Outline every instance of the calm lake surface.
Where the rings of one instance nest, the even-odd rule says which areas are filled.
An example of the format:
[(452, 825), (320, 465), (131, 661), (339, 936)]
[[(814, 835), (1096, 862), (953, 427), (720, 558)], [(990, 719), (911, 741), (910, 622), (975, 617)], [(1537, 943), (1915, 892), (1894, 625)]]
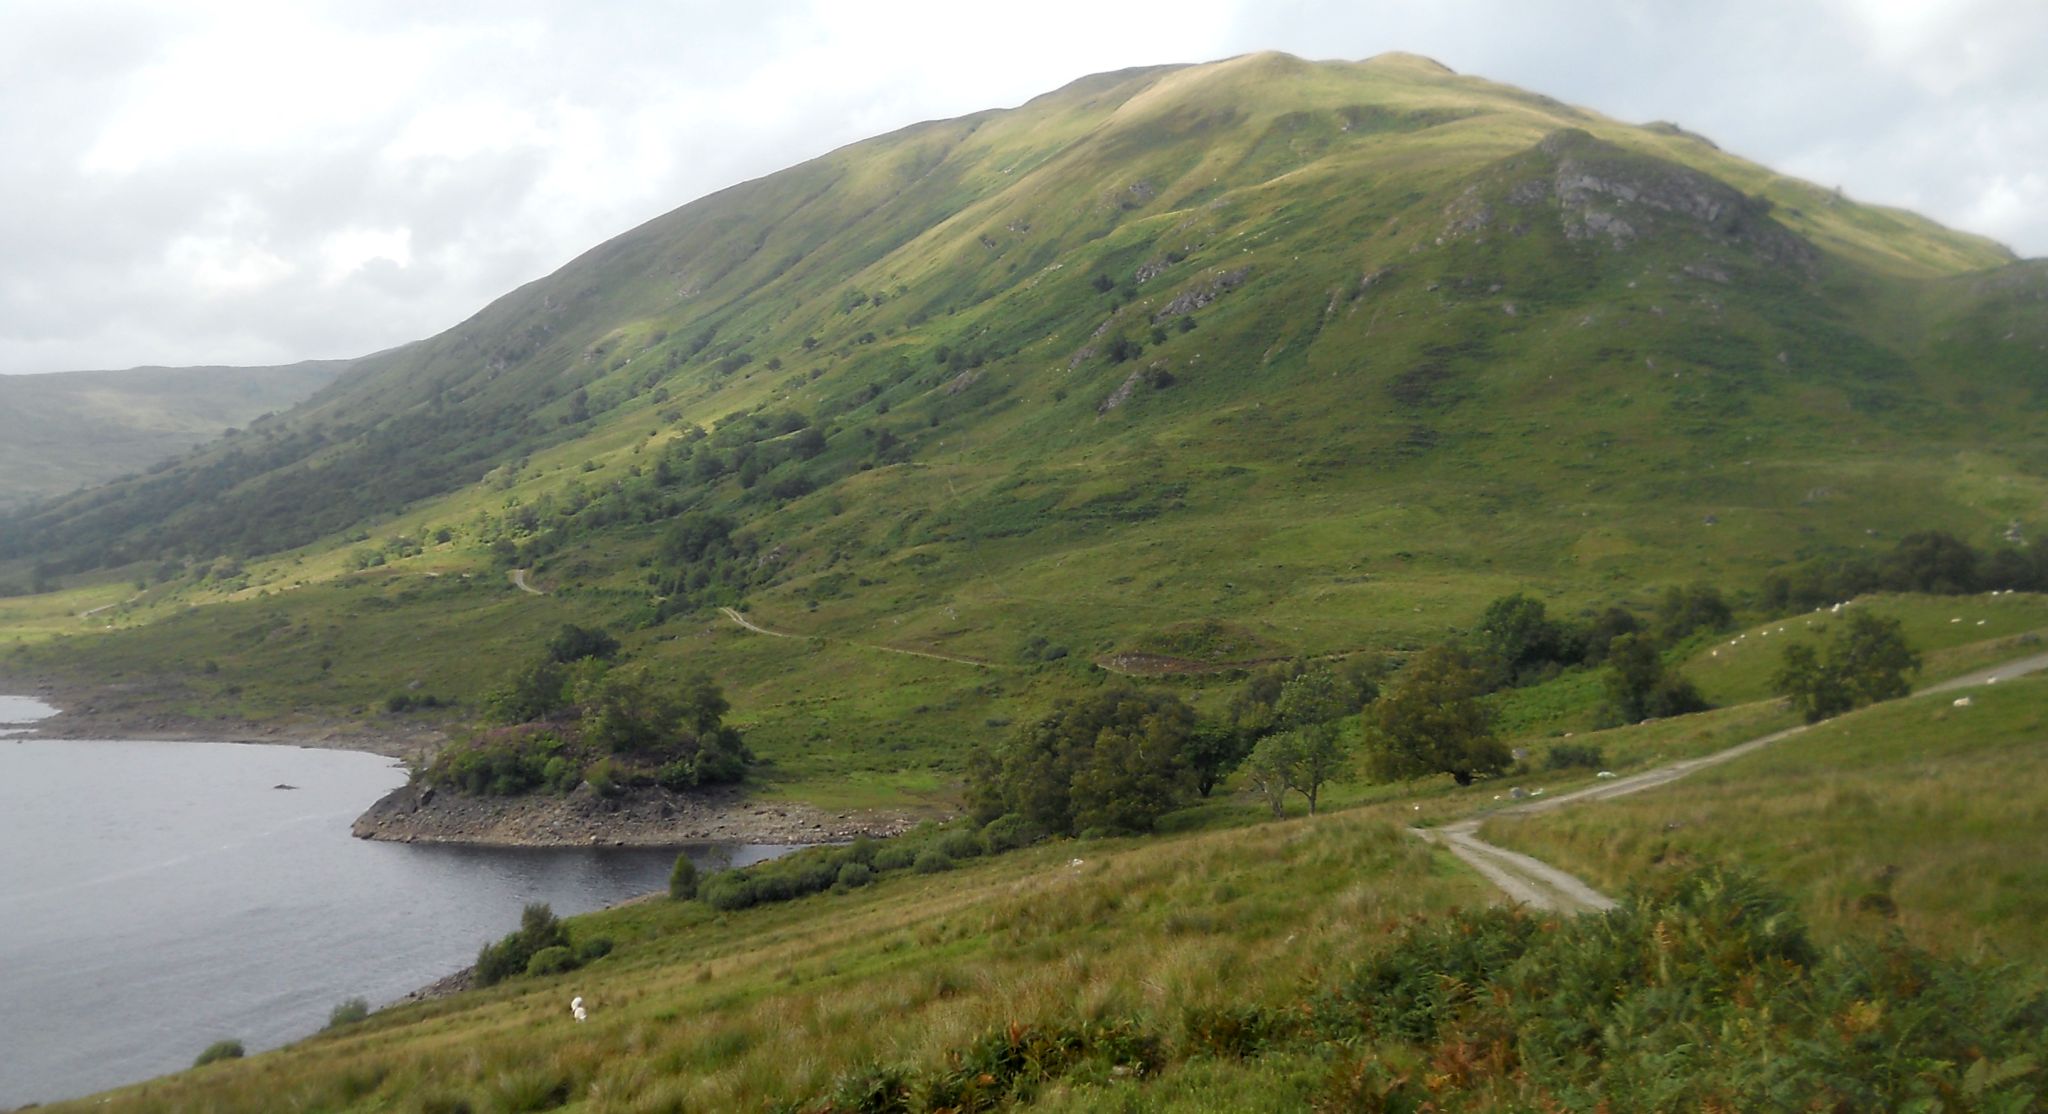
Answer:
[[(472, 962), (480, 945), (514, 929), (525, 903), (546, 900), (560, 914), (583, 912), (663, 887), (676, 852), (614, 849), (502, 850), (366, 842), (349, 836), (352, 819), (406, 776), (389, 758), (355, 752), (237, 744), (0, 739), (0, 1108), (66, 1098), (188, 1067), (198, 1052), (217, 1039), (240, 1038), (253, 1054), (318, 1031), (335, 1005), (354, 996), (381, 1005)], [(686, 849), (702, 867), (743, 865), (787, 851), (783, 846), (703, 845)], [(18, 697), (0, 697), (0, 735), (51, 710)]]

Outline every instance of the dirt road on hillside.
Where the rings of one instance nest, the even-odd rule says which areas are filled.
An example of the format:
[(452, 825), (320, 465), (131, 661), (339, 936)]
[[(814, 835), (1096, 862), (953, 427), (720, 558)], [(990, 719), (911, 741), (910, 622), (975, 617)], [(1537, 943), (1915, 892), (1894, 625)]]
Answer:
[(873, 651), (916, 657), (984, 668), (1000, 668), (996, 664), (981, 660), (913, 649), (866, 643), (826, 639), (820, 637), (773, 630), (757, 625), (736, 609), (720, 606), (719, 610), (735, 623), (748, 631), (767, 636), (781, 638), (816, 638), (820, 641), (842, 641), (843, 644)]
[[(1804, 725), (1766, 735), (1706, 756), (1676, 762), (1553, 797), (1527, 801), (1431, 829), (1410, 829), (1415, 835), (1442, 844), (1513, 900), (1535, 908), (1571, 914), (1612, 908), (1616, 903), (1574, 876), (1530, 856), (1487, 843), (1475, 834), (1485, 819), (1552, 812), (1579, 803), (1628, 795), (1670, 783), (1703, 769), (1723, 764), (1807, 730)], [(1939, 693), (1987, 684), (2048, 669), (2048, 652), (1967, 673), (1920, 689), (1915, 695)]]

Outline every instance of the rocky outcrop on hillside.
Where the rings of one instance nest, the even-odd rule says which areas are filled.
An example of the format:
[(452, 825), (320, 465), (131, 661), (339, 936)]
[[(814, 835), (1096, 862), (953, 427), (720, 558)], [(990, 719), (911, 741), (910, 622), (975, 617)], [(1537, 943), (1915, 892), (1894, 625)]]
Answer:
[(403, 842), (448, 843), (495, 846), (669, 846), (702, 841), (797, 844), (847, 841), (863, 835), (882, 837), (899, 834), (921, 819), (902, 812), (827, 812), (802, 803), (751, 801), (732, 789), (708, 789), (684, 795), (653, 787), (627, 790), (611, 797), (600, 794), (586, 784), (566, 795), (535, 794), (518, 797), (473, 797), (412, 783), (390, 792), (359, 817), (351, 829), (357, 838)]
[(1772, 205), (1765, 199), (1753, 198), (1711, 176), (1683, 165), (1627, 151), (1574, 128), (1546, 136), (1537, 149), (1555, 162), (1548, 189), (1519, 192), (1513, 200), (1533, 201), (1546, 192), (1556, 198), (1569, 239), (1602, 238), (1619, 247), (1641, 235), (1645, 221), (1667, 216), (1681, 217), (1712, 238), (1749, 249), (1772, 263), (1810, 269), (1819, 257), (1812, 246), (1768, 216)]

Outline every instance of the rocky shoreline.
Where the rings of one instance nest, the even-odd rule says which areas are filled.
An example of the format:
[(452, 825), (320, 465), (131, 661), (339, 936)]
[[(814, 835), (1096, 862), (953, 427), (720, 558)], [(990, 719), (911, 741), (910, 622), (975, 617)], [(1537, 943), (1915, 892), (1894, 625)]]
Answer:
[(399, 842), (448, 843), (503, 847), (611, 846), (626, 847), (666, 847), (695, 842), (802, 844), (848, 841), (861, 836), (888, 837), (907, 830), (923, 818), (899, 811), (828, 812), (800, 802), (750, 800), (739, 790), (722, 786), (683, 794), (649, 786), (603, 797), (587, 784), (566, 795), (531, 795), (510, 798), (472, 797), (416, 785), (403, 786), (386, 795), (356, 820), (351, 831), (359, 838)]

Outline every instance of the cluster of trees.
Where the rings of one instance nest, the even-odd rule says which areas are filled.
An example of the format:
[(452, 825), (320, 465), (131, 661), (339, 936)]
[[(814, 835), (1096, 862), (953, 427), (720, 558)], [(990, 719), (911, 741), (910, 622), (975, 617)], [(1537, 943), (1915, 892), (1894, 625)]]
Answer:
[(1148, 831), (1161, 816), (1192, 803), (1238, 769), (1279, 816), (1289, 795), (1300, 794), (1313, 815), (1324, 787), (1348, 776), (1358, 764), (1361, 739), (1372, 775), (1390, 779), (1449, 774), (1462, 784), (1506, 768), (1511, 757), (1494, 733), (1483, 668), (1462, 649), (1443, 645), (1417, 656), (1381, 691), (1369, 666), (1287, 662), (1249, 676), (1222, 718), (1204, 721), (1177, 695), (1115, 687), (1085, 698), (1059, 702), (1046, 716), (1023, 726), (999, 746), (979, 750), (969, 759), (969, 804), (976, 822), (1060, 834)]
[(716, 604), (736, 604), (748, 589), (771, 578), (778, 567), (759, 560), (758, 545), (752, 537), (737, 534), (738, 522), (731, 517), (709, 512), (691, 512), (680, 517), (664, 532), (658, 554), (659, 566), (648, 574), (648, 584), (661, 598), (654, 615), (657, 620)]
[(1149, 830), (1157, 817), (1181, 806), (1196, 794), (1196, 775), (1187, 753), (1197, 722), (1193, 710), (1176, 695), (1115, 687), (1084, 698), (1060, 700), (1046, 716), (1023, 726), (998, 750), (979, 750), (969, 759), (970, 811), (983, 824), (1009, 814), (1051, 834)]
[(517, 670), (484, 701), (491, 723), (466, 742), (447, 748), (420, 775), (428, 783), (475, 795), (515, 795), (541, 790), (565, 792), (586, 782), (604, 794), (631, 786), (656, 785), (675, 790), (742, 779), (752, 758), (739, 731), (722, 720), (729, 706), (718, 685), (702, 673), (679, 681), (613, 662), (620, 645), (608, 632), (566, 625), (541, 656)]
[(1906, 591), (1936, 594), (1963, 594), (1995, 590), (2048, 591), (2048, 549), (2040, 546), (1979, 550), (1943, 531), (1921, 531), (1903, 537), (1889, 554), (1877, 557), (1857, 556), (1813, 559), (1765, 575), (1761, 602), (1778, 613), (1823, 607), (1875, 591)]
[(1849, 610), (1829, 645), (1825, 657), (1806, 644), (1786, 645), (1773, 684), (1811, 724), (1869, 703), (1904, 696), (1911, 690), (1907, 675), (1920, 669), (1920, 655), (1905, 642), (1899, 621), (1858, 608)]
[(1664, 651), (1700, 631), (1719, 632), (1733, 625), (1733, 611), (1716, 588), (1704, 584), (1668, 588), (1647, 623), (1625, 608), (1609, 607), (1580, 624), (1552, 619), (1541, 601), (1519, 593), (1497, 599), (1485, 610), (1473, 636), (1474, 656), (1488, 690), (1541, 682), (1570, 667), (1607, 667), (1606, 684), (1610, 708), (1622, 722), (1629, 723), (1704, 710), (1708, 706), (1696, 689), (1665, 662)]
[(1568, 667), (1604, 665), (1615, 639), (1629, 635), (1644, 636), (1668, 647), (1699, 631), (1725, 631), (1733, 622), (1733, 610), (1714, 586), (1697, 584), (1667, 589), (1648, 623), (1622, 607), (1608, 607), (1581, 624), (1552, 618), (1541, 601), (1519, 593), (1496, 599), (1483, 613), (1474, 635), (1474, 651), (1490, 689), (1527, 685), (1549, 679)]

